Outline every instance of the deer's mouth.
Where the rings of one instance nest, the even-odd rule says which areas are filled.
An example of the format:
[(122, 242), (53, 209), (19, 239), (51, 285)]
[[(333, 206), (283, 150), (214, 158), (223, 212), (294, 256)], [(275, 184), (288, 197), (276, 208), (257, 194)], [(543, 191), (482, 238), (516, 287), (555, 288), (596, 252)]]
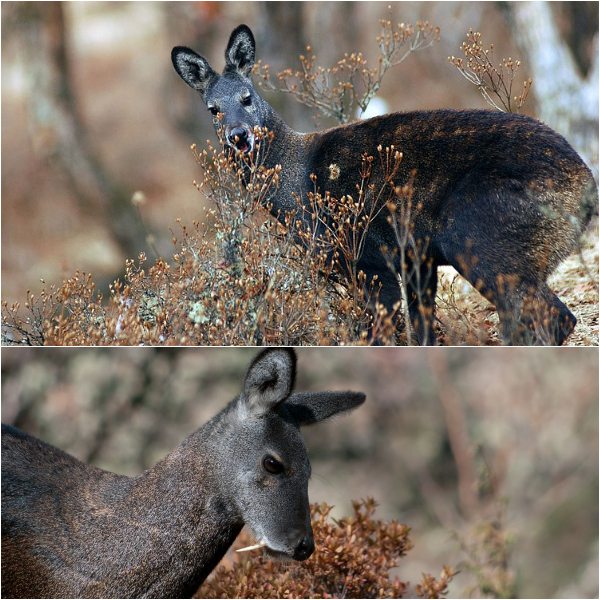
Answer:
[(304, 543), (297, 546), (295, 550), (283, 551), (274, 549), (268, 546), (265, 542), (261, 540), (257, 544), (236, 550), (236, 552), (243, 552), (261, 549), (265, 555), (273, 559), (285, 562), (306, 560), (314, 552), (314, 544), (311, 540), (308, 544)]
[(248, 153), (252, 151), (252, 145), (251, 141), (239, 141), (235, 146), (236, 150), (244, 153)]
[(286, 563), (300, 562), (305, 560), (309, 557), (305, 555), (301, 556), (297, 556), (293, 551), (287, 552), (272, 549), (266, 546), (265, 545), (262, 549), (265, 556), (271, 559)]
[(227, 137), (228, 145), (237, 152), (248, 154), (252, 152), (254, 148), (254, 134), (250, 131), (241, 127), (236, 127), (230, 131)]

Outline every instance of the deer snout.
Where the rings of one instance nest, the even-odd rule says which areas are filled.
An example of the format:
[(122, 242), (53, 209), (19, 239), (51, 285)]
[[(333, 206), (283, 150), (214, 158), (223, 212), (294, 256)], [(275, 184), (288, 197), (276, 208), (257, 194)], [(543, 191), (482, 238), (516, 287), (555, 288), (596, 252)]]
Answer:
[(238, 150), (242, 152), (247, 152), (251, 150), (252, 142), (251, 138), (248, 131), (244, 127), (239, 126), (232, 128), (229, 133), (228, 138), (229, 143)]
[(307, 560), (315, 550), (314, 539), (311, 535), (303, 538), (299, 541), (294, 551), (293, 559), (300, 561)]

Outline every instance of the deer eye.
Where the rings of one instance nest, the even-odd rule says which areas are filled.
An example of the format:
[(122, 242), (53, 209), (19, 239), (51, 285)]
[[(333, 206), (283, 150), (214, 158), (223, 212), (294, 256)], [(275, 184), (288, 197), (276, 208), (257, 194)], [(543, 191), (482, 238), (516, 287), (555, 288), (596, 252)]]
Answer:
[(218, 107), (214, 106), (211, 106), (208, 108), (212, 115), (216, 116), (219, 112), (219, 111)]
[(252, 103), (252, 99), (250, 95), (246, 96), (247, 97), (242, 98), (242, 104), (245, 106), (250, 106)]
[(278, 474), (282, 473), (284, 469), (284, 465), (279, 461), (270, 455), (266, 455), (263, 459), (263, 467), (268, 473), (273, 474)]

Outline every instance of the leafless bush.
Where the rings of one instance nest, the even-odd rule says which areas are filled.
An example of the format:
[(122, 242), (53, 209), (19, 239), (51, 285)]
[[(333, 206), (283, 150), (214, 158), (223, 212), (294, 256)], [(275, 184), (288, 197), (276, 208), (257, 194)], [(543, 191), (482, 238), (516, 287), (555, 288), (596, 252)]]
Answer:
[(513, 85), (516, 73), (522, 63), (518, 60), (508, 59), (503, 58), (499, 66), (494, 66), (493, 43), (484, 51), (481, 34), (471, 29), (467, 35), (467, 41), (462, 44), (461, 48), (465, 55), (466, 65), (463, 58), (449, 57), (448, 61), (453, 64), (466, 79), (475, 85), (488, 103), (495, 108), (507, 112), (517, 112), (521, 109), (527, 98), (533, 82), (532, 77), (523, 82), (523, 90), (517, 95), (513, 97)]
[(353, 120), (357, 108), (362, 115), (380, 88), (383, 78), (389, 69), (400, 64), (413, 52), (427, 48), (439, 40), (440, 28), (431, 26), (428, 22), (417, 22), (417, 28), (410, 24), (400, 23), (394, 27), (391, 20), (380, 19), (381, 33), (376, 39), (380, 51), (380, 55), (377, 67), (367, 68), (367, 61), (361, 53), (346, 53), (336, 66), (326, 68), (315, 65), (316, 58), (310, 46), (306, 48), (308, 56), (300, 55), (301, 71), (294, 71), (290, 68), (277, 74), (279, 85), (274, 84), (271, 80), (268, 66), (258, 61), (253, 71), (260, 79), (258, 84), (262, 89), (292, 94), (297, 101), (318, 112), (318, 116), (333, 117), (341, 125)]
[[(180, 231), (173, 236), (175, 248), (172, 264), (159, 258), (149, 267), (145, 254), (127, 262), (124, 280), (113, 283), (108, 306), (94, 291), (94, 284), (90, 275), (78, 273), (60, 286), (44, 290), (38, 299), (30, 295), (25, 307), (29, 314), (25, 319), (19, 317), (20, 305), (3, 306), (3, 330), (5, 343), (19, 344), (100, 345), (112, 344), (129, 345), (145, 344), (160, 345), (204, 344), (213, 345), (335, 345), (343, 343), (367, 343), (374, 340), (388, 341), (393, 333), (391, 318), (382, 314), (371, 318), (363, 292), (366, 283), (357, 266), (373, 211), (365, 201), (372, 158), (363, 158), (364, 184), (354, 200), (350, 195), (337, 200), (313, 190), (304, 204), (298, 197), (298, 209), (285, 215), (282, 225), (269, 214), (269, 195), (280, 179), (280, 166), (270, 169), (233, 155), (222, 143), (216, 148), (211, 145), (201, 151), (191, 147), (204, 177), (196, 186), (212, 203), (205, 214), (212, 227), (197, 221), (190, 228), (178, 221)], [(267, 154), (272, 134), (256, 130), (260, 156)], [(372, 337), (367, 341), (366, 326), (372, 324)], [(375, 300), (378, 292), (372, 285), (371, 294)], [(340, 271), (340, 260), (346, 268)]]

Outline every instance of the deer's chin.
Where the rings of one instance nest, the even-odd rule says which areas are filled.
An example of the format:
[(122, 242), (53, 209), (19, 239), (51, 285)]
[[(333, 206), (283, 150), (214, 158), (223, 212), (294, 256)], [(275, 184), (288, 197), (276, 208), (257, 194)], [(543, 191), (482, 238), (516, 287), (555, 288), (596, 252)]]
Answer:
[(264, 545), (263, 550), (265, 555), (270, 558), (283, 562), (300, 562), (296, 559), (294, 559), (292, 555), (285, 552), (280, 551), (272, 549)]

